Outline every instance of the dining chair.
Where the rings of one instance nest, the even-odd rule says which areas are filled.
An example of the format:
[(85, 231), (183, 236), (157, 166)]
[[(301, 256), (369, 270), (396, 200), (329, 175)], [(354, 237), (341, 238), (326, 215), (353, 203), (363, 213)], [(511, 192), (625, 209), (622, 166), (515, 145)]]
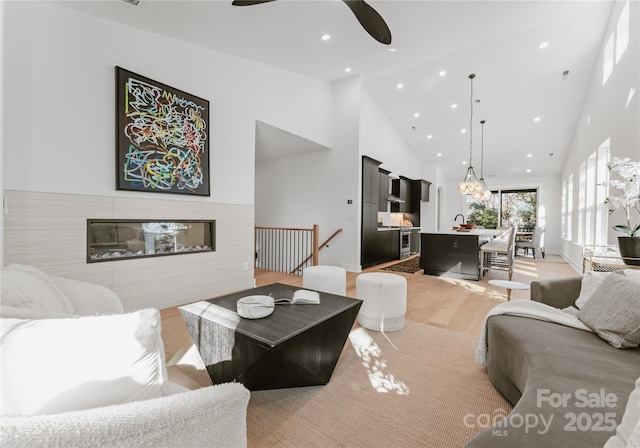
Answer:
[(528, 250), (532, 249), (533, 254), (533, 258), (535, 259), (536, 249), (540, 249), (543, 258), (545, 258), (544, 241), (546, 226), (536, 226), (533, 230), (531, 240), (527, 241), (520, 241), (516, 242), (516, 253), (519, 248), (525, 249), (525, 254), (528, 254)]
[(501, 234), (491, 241), (486, 243), (480, 247), (480, 255), (481, 277), (483, 277), (486, 270), (493, 269), (504, 270), (508, 271), (509, 279), (512, 280), (514, 262), (515, 248), (515, 236), (517, 232), (517, 226), (511, 226)]

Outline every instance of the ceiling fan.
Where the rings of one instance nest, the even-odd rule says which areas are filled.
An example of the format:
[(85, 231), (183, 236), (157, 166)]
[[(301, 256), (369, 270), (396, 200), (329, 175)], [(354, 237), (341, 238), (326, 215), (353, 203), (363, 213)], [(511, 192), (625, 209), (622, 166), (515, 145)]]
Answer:
[[(376, 10), (369, 5), (363, 0), (342, 0), (351, 10), (365, 30), (376, 40), (381, 43), (388, 45), (391, 43), (391, 33), (385, 21)], [(234, 0), (231, 5), (238, 6), (248, 6), (271, 2), (276, 0)]]

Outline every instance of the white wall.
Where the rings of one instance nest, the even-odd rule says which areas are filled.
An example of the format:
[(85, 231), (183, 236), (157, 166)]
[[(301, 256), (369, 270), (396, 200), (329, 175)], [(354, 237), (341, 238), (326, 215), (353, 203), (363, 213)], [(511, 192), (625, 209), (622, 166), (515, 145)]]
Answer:
[[(332, 85), (333, 113), (333, 144), (331, 149), (293, 156), (267, 160), (256, 164), (256, 189), (255, 193), (256, 215), (256, 224), (260, 226), (311, 228), (314, 223), (319, 225), (321, 242), (327, 240), (337, 229), (344, 229), (329, 245), (321, 250), (319, 255), (321, 264), (342, 266), (350, 270), (358, 270), (359, 211), (358, 168), (359, 164), (357, 152), (358, 140), (358, 116), (360, 92), (360, 77), (352, 77)], [(350, 198), (352, 204), (347, 203)]]
[[(254, 207), (254, 185), (255, 119), (261, 120), (330, 147), (332, 136), (332, 89), (329, 83), (205, 49), (201, 47), (104, 20), (47, 2), (21, 2), (5, 1), (3, 32), (6, 38), (3, 75), (4, 99), (3, 190), (10, 190), (20, 197), (20, 192), (39, 192), (146, 200), (209, 205), (224, 204)], [(117, 65), (210, 101), (211, 198), (115, 190), (115, 159), (114, 124), (115, 112), (114, 69)], [(251, 256), (253, 241), (252, 226), (243, 225), (242, 232), (233, 234), (249, 249), (247, 256)], [(241, 263), (233, 262), (233, 274), (247, 279)], [(218, 279), (223, 285), (231, 274), (227, 272)], [(97, 280), (104, 284), (113, 284), (112, 278)], [(25, 259), (38, 259), (37, 254), (25, 254)], [(20, 261), (20, 256), (12, 255), (10, 262)], [(84, 242), (83, 232), (76, 236)], [(233, 221), (233, 215), (223, 218)], [(145, 263), (137, 263), (141, 270)]]
[(381, 167), (392, 172), (390, 176), (397, 177), (401, 175), (413, 179), (421, 179), (423, 172), (419, 160), (409, 148), (393, 126), (389, 122), (384, 113), (374, 101), (366, 89), (363, 89), (361, 98), (360, 119), (360, 138), (359, 147), (360, 155), (365, 155), (382, 162)]
[[(331, 88), (328, 83), (212, 51), (176, 40), (124, 26), (48, 3), (11, 1), (6, 3), (6, 33), (9, 38), (5, 56), (6, 110), (12, 110), (5, 117), (6, 141), (5, 164), (14, 168), (5, 170), (5, 189), (96, 194), (114, 194), (114, 119), (115, 115), (114, 66), (120, 66), (210, 101), (211, 173), (211, 202), (253, 204), (254, 178), (255, 119), (260, 119), (322, 144), (331, 143)], [(175, 200), (189, 200), (188, 196), (179, 196)], [(29, 170), (16, 169), (27, 165)]]
[[(640, 134), (639, 130), (640, 114), (640, 2), (630, 0), (630, 29), (629, 44), (604, 86), (603, 73), (604, 47), (609, 37), (615, 28), (625, 2), (619, 1), (615, 4), (605, 35), (582, 111), (576, 127), (569, 154), (562, 173), (562, 179), (566, 180), (572, 173), (574, 180), (574, 203), (573, 210), (578, 210), (578, 194), (577, 185), (579, 177), (579, 166), (609, 137), (611, 157), (628, 157), (636, 161), (640, 160)], [(562, 252), (576, 267), (581, 265), (582, 246), (575, 241), (562, 240)], [(608, 216), (608, 244), (617, 244), (616, 237), (621, 234), (610, 229), (613, 225), (624, 223), (624, 214), (620, 211)], [(577, 213), (574, 214), (572, 235), (577, 235)], [(636, 92), (629, 102), (631, 88)], [(640, 218), (635, 214), (634, 222), (639, 223)]]
[[(3, 191), (3, 171), (4, 162), (3, 158), (4, 136), (3, 128), (4, 104), (4, 63), (5, 33), (4, 18), (5, 2), (0, 2), (0, 192)], [(4, 266), (4, 256), (2, 248), (4, 247), (4, 201), (0, 213), (0, 266)], [(3, 199), (3, 195), (0, 199)]]
[(320, 252), (320, 263), (338, 265), (352, 271), (360, 271), (361, 187), (361, 156), (366, 155), (382, 162), (382, 167), (392, 171), (392, 175), (420, 179), (424, 171), (416, 157), (407, 146), (363, 86), (359, 75), (333, 83), (333, 143), (330, 150), (271, 160), (256, 165), (256, 223), (263, 226), (298, 226), (307, 228), (314, 224), (320, 224), (321, 241), (325, 239), (340, 227), (344, 230), (329, 246)]

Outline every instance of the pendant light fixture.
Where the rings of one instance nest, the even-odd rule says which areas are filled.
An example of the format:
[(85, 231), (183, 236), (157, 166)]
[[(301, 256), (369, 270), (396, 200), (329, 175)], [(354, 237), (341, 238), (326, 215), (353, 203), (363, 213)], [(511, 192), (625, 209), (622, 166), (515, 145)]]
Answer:
[(470, 74), (469, 77), (471, 85), (471, 92), (470, 103), (471, 107), (469, 137), (470, 147), (469, 166), (463, 180), (458, 186), (458, 190), (461, 194), (468, 195), (472, 195), (478, 191), (481, 187), (481, 185), (474, 171), (472, 164), (472, 148), (473, 126), (473, 79), (475, 78), (475, 74)]
[(492, 195), (491, 191), (486, 185), (483, 175), (484, 148), (484, 128), (485, 120), (481, 120), (480, 122), (482, 126), (481, 151), (481, 174), (479, 182), (480, 182), (480, 188), (471, 197), (475, 200), (487, 201), (491, 199)]

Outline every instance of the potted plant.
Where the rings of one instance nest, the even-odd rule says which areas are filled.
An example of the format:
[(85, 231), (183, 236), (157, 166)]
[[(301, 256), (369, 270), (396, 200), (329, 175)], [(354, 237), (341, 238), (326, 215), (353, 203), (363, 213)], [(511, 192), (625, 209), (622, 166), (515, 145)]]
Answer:
[(626, 217), (626, 225), (617, 225), (613, 227), (614, 230), (624, 233), (626, 236), (619, 236), (618, 239), (620, 253), (625, 264), (636, 265), (640, 265), (640, 236), (637, 235), (640, 230), (640, 224), (633, 226), (631, 223), (631, 210), (634, 209), (640, 214), (640, 162), (633, 162), (628, 158), (619, 158), (615, 157), (608, 165), (609, 172), (617, 174), (617, 179), (611, 179), (604, 185), (614, 187), (622, 192), (622, 194), (608, 197), (605, 202), (608, 206), (609, 214), (621, 209), (625, 211)]

